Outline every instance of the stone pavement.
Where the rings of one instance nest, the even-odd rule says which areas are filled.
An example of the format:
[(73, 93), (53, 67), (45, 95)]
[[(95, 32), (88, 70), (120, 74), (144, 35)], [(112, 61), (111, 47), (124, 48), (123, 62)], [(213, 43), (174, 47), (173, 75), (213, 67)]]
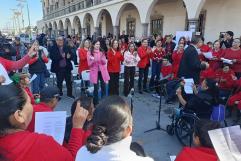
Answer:
[[(164, 131), (153, 131), (149, 133), (144, 133), (144, 131), (155, 128), (155, 123), (157, 119), (158, 115), (159, 99), (152, 97), (151, 94), (144, 94), (142, 95), (135, 93), (135, 96), (133, 97), (134, 103), (134, 111), (133, 115), (134, 119), (134, 126), (133, 141), (139, 142), (144, 148), (147, 154), (152, 157), (156, 161), (170, 161), (169, 155), (177, 155), (179, 151), (180, 151), (182, 147), (176, 138), (176, 136), (170, 136)], [(164, 129), (171, 121), (168, 116), (172, 113), (172, 108), (176, 105), (166, 105), (163, 100), (162, 106), (163, 108), (161, 114), (161, 125)], [(63, 97), (58, 106), (55, 110), (66, 110), (70, 115), (70, 110), (73, 99), (67, 98), (68, 97)], [(130, 98), (126, 98), (127, 101), (130, 102)]]

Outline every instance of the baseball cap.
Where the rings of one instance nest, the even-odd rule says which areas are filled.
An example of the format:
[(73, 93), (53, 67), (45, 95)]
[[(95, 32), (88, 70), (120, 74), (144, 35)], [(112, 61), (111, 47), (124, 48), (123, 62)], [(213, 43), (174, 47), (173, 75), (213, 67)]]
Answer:
[(46, 87), (40, 92), (40, 97), (41, 101), (46, 101), (50, 100), (54, 98), (57, 98), (59, 101), (61, 98), (59, 94), (59, 89), (56, 87), (48, 87), (50, 86)]

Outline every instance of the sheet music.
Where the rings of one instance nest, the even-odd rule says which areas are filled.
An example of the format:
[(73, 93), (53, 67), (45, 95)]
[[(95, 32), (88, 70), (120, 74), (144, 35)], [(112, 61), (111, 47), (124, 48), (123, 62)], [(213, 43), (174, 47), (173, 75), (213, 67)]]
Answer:
[(194, 80), (192, 79), (184, 79), (185, 84), (184, 85), (184, 90), (186, 94), (193, 94), (193, 90)]
[(239, 126), (231, 126), (233, 127), (229, 127), (221, 129), (213, 130), (208, 132), (211, 140), (218, 156), (220, 160), (221, 161), (240, 161), (241, 159), (241, 131)]
[(212, 59), (213, 57), (212, 52), (206, 52), (202, 54), (204, 55), (204, 57), (208, 59)]
[(55, 112), (36, 112), (35, 115), (35, 132), (38, 133), (45, 134), (51, 136), (61, 145), (63, 144), (64, 136), (65, 132), (66, 120), (66, 115), (67, 117), (66, 111), (57, 111)]

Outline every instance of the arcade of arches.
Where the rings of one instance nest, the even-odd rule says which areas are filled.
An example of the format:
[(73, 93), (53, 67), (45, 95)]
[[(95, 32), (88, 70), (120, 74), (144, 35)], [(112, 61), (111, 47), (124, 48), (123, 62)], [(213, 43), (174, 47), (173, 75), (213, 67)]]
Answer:
[[(169, 0), (114, 0), (81, 10), (69, 14), (44, 21), (42, 31), (52, 36), (60, 35), (77, 35), (83, 38), (87, 36), (97, 35), (98, 36), (107, 36), (108, 34), (112, 34), (116, 36), (125, 31), (126, 34), (139, 38), (154, 34), (171, 34), (175, 35), (175, 31), (192, 30), (204, 36), (209, 40), (212, 41), (219, 36), (219, 32), (230, 30), (241, 34), (239, 29), (241, 25), (238, 21), (233, 21), (235, 18), (238, 19), (241, 12), (238, 6), (241, 6), (241, 1), (237, 0), (228, 1), (224, 0), (194, 0)], [(227, 14), (225, 14), (227, 9), (233, 9)], [(231, 26), (228, 24), (234, 24)]]

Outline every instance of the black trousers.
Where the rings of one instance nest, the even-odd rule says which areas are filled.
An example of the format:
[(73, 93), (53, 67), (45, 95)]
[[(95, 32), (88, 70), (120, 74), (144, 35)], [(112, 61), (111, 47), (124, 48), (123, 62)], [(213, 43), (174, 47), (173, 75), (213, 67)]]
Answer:
[(97, 84), (94, 84), (94, 96), (93, 101), (95, 106), (96, 105), (99, 103), (99, 92), (98, 94), (99, 88), (99, 83), (100, 81), (101, 89), (101, 97), (104, 98), (102, 97), (106, 96), (106, 85), (102, 77), (102, 76), (101, 72), (98, 72), (98, 75)]
[(110, 77), (109, 84), (109, 95), (119, 95), (119, 73), (109, 73)]
[(144, 67), (146, 68), (139, 68), (139, 74), (138, 87), (139, 91), (140, 91), (144, 90), (142, 89), (147, 90), (146, 86), (147, 88), (147, 83), (149, 68), (149, 66)]
[(57, 87), (59, 88), (60, 94), (64, 93), (62, 91), (63, 82), (64, 80), (66, 81), (67, 93), (68, 96), (72, 96), (72, 79), (71, 81), (72, 76), (71, 71), (61, 70), (56, 73), (57, 83)]
[(135, 71), (135, 67), (129, 67), (125, 66), (124, 69), (124, 95), (127, 96), (128, 96), (129, 92), (130, 92), (131, 88), (134, 88), (134, 81)]

